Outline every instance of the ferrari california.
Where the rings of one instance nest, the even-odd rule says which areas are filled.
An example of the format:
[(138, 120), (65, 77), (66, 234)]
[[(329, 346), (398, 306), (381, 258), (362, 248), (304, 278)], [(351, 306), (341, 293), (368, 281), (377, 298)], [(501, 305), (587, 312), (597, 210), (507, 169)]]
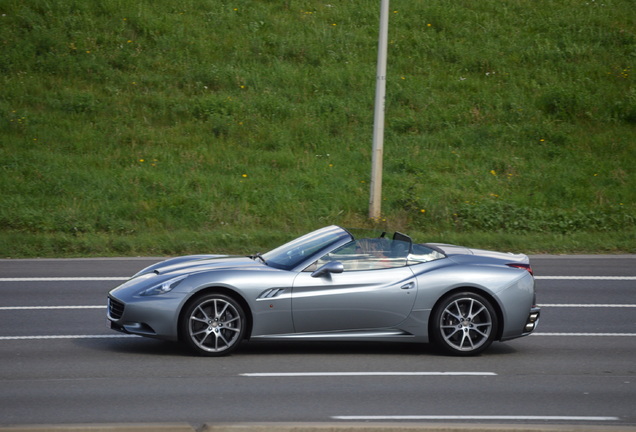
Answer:
[(147, 267), (108, 294), (108, 319), (112, 329), (125, 333), (187, 343), (195, 353), (208, 356), (227, 355), (235, 351), (243, 340), (292, 340), (402, 342), (433, 343), (445, 353), (463, 356), (480, 354), (495, 341), (503, 341), (531, 334), (538, 324), (540, 311), (536, 304), (533, 273), (527, 255), (489, 251), (436, 243), (415, 243), (403, 233), (363, 235), (337, 226), (328, 226), (300, 237), (266, 253), (248, 256), (194, 255), (169, 259)]

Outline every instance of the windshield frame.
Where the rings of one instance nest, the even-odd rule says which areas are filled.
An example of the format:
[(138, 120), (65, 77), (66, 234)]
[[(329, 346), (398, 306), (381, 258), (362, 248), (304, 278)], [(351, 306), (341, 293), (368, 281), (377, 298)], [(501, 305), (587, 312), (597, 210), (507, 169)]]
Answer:
[(335, 248), (354, 240), (353, 236), (346, 230), (338, 226), (334, 225), (322, 228), (299, 237), (272, 250), (262, 255), (268, 266), (279, 269), (286, 270), (293, 270), (294, 268), (306, 266), (306, 262), (310, 263)]

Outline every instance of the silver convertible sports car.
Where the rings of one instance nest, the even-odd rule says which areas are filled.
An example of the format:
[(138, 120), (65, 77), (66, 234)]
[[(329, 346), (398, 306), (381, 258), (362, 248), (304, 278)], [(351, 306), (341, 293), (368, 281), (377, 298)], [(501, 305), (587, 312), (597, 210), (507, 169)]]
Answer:
[(227, 355), (236, 350), (242, 340), (295, 340), (401, 342), (434, 343), (446, 353), (457, 355), (476, 355), (495, 342), (529, 335), (538, 324), (540, 311), (535, 302), (534, 279), (527, 255), (495, 252), (442, 244), (416, 244), (405, 234), (360, 236), (337, 226), (329, 226), (307, 234), (264, 254), (250, 256), (196, 255), (169, 259), (142, 270), (108, 294), (108, 317), (112, 329), (131, 334), (184, 342), (197, 353), (209, 356)]

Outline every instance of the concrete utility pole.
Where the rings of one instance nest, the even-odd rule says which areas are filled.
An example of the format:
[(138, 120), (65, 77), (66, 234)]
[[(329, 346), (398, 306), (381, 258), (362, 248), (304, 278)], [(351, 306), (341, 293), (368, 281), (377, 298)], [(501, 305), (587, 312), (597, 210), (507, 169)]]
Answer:
[(373, 219), (379, 219), (381, 215), (382, 183), (383, 157), (384, 118), (385, 106), (386, 82), (387, 47), (388, 43), (388, 32), (389, 0), (382, 0), (381, 3), (377, 66), (375, 103), (372, 160), (370, 200), (369, 217)]

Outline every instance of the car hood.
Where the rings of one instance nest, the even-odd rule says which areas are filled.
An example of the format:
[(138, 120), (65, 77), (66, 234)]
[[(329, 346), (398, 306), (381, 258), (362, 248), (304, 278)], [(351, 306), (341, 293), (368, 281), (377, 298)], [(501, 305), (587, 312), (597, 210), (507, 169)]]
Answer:
[(168, 274), (181, 274), (215, 270), (239, 269), (256, 268), (260, 269), (267, 268), (263, 263), (244, 256), (210, 255), (193, 255), (169, 259), (150, 266), (137, 273), (134, 277), (150, 273), (154, 273), (159, 275)]
[(446, 256), (461, 255), (470, 255), (474, 256), (492, 258), (504, 260), (512, 262), (529, 264), (529, 260), (528, 256), (524, 254), (505, 252), (501, 252), (479, 249), (475, 249), (462, 246), (436, 243), (428, 243), (427, 245), (442, 251)]

